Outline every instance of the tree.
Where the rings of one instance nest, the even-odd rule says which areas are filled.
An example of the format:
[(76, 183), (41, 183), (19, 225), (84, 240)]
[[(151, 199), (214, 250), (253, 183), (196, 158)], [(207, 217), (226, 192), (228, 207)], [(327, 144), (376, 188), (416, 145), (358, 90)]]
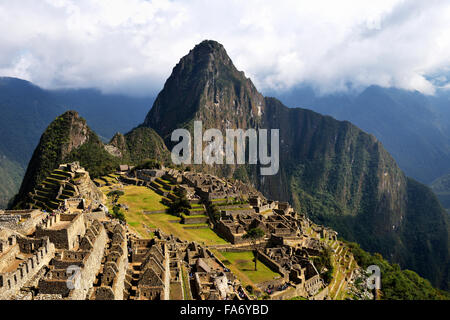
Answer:
[(179, 213), (184, 213), (188, 214), (190, 209), (192, 208), (189, 201), (186, 197), (186, 193), (181, 191), (174, 191), (177, 196), (177, 197), (173, 202), (169, 203), (169, 206), (168, 213), (174, 215), (178, 216), (181, 214)]
[(124, 214), (120, 211), (120, 207), (118, 206), (114, 206), (113, 209), (113, 216), (118, 219), (122, 221), (126, 222), (126, 219)]
[(263, 238), (265, 234), (263, 230), (257, 227), (256, 228), (252, 228), (247, 231), (246, 234), (244, 234), (243, 238), (246, 239), (250, 240), (251, 244), (253, 248), (254, 256), (255, 267), (255, 271), (257, 271), (257, 266), (258, 250), (258, 246), (257, 241), (262, 238)]

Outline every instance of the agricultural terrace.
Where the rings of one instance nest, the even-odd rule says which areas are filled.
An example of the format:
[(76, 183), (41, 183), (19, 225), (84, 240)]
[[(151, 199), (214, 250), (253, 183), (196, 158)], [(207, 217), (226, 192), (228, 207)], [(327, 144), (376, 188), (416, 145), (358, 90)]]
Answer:
[[(184, 240), (193, 241), (206, 245), (227, 244), (226, 240), (221, 238), (205, 224), (195, 224), (185, 225), (180, 223), (181, 218), (165, 213), (157, 213), (145, 214), (143, 212), (165, 210), (169, 208), (161, 202), (163, 197), (147, 187), (139, 186), (127, 185), (118, 190), (124, 191), (124, 195), (120, 196), (117, 203), (127, 205), (129, 209), (125, 210), (121, 209), (125, 216), (127, 222), (131, 229), (132, 229), (143, 237), (148, 237), (152, 236), (152, 229), (160, 228), (165, 233), (171, 234)], [(103, 187), (100, 189), (106, 194), (112, 190), (116, 190), (118, 185)], [(112, 206), (111, 199), (108, 199), (108, 208), (112, 212)], [(193, 229), (196, 227), (201, 227), (198, 229)]]
[(267, 266), (258, 259), (257, 266), (257, 271), (254, 270), (254, 255), (252, 251), (232, 252), (224, 251), (220, 251), (213, 248), (212, 252), (235, 274), (245, 286), (250, 285), (257, 289), (257, 284), (267, 281), (273, 280), (280, 277), (280, 274), (274, 272)]

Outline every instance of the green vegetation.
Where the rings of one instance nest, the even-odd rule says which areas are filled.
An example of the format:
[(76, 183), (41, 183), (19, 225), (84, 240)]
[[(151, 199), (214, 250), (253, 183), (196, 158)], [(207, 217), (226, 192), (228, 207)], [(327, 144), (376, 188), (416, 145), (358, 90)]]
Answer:
[[(123, 155), (123, 160), (139, 165), (156, 165), (162, 163), (170, 163), (170, 153), (160, 136), (151, 128), (143, 127), (137, 127), (125, 135), (122, 143), (112, 141), (111, 143), (120, 149)], [(158, 161), (150, 160), (151, 159), (158, 159)]]
[(81, 166), (85, 168), (90, 174), (91, 178), (95, 178), (109, 174), (115, 171), (121, 162), (119, 158), (113, 156), (106, 151), (102, 143), (96, 134), (92, 132), (87, 142), (77, 149), (74, 150), (63, 160), (64, 162), (79, 161)]
[[(39, 144), (35, 150), (26, 172), (17, 198), (14, 205), (18, 207), (28, 201), (27, 194), (46, 179), (54, 169), (56, 169), (60, 164), (75, 161), (79, 161), (81, 165), (87, 170), (92, 178), (96, 178), (113, 172), (120, 162), (119, 159), (109, 154), (96, 134), (87, 126), (86, 121), (73, 111), (68, 111), (56, 118), (47, 128), (42, 135)], [(73, 145), (81, 141), (85, 141), (77, 148), (73, 148)], [(47, 182), (52, 179), (57, 182), (56, 176), (48, 178)]]
[(141, 162), (132, 169), (132, 171), (146, 169), (161, 169), (161, 163), (158, 161), (154, 159), (145, 159), (145, 160)]
[[(147, 187), (130, 185), (125, 187), (121, 190), (124, 194), (119, 197), (116, 204), (125, 204), (130, 208), (123, 213), (128, 224), (133, 229), (144, 237), (149, 237), (150, 234), (147, 228), (160, 228), (164, 233), (173, 234), (181, 239), (192, 241), (196, 241), (200, 243), (211, 245), (218, 244), (226, 244), (227, 241), (219, 237), (214, 231), (209, 228), (197, 229), (185, 229), (185, 225), (180, 224), (181, 218), (167, 213), (161, 213), (143, 214), (147, 211), (151, 211), (168, 210), (169, 208), (161, 202), (163, 197)], [(106, 186), (100, 188), (103, 193), (107, 194), (111, 193), (111, 189), (117, 186)], [(112, 210), (116, 206), (112, 203), (113, 197), (109, 197), (108, 207)], [(113, 191), (112, 195), (118, 194)], [(191, 225), (195, 227), (200, 225)]]
[(264, 237), (265, 234), (263, 230), (259, 228), (251, 228), (244, 234), (243, 239), (251, 240), (250, 241), (255, 255), (254, 262), (254, 268), (256, 272), (257, 270), (257, 263), (258, 259), (257, 254), (258, 256), (257, 245), (257, 241)]
[(127, 204), (132, 211), (131, 204), (134, 211), (147, 211), (164, 210), (168, 207), (161, 203), (162, 196), (159, 195), (155, 192), (146, 187), (134, 186), (125, 186), (123, 189), (124, 195), (120, 197), (118, 203)]
[(186, 195), (180, 192), (176, 192), (175, 195), (177, 196), (175, 200), (170, 203), (169, 202), (169, 206), (168, 213), (177, 216), (181, 216), (182, 213), (189, 214), (189, 210), (191, 209), (191, 206), (189, 202), (186, 197)]
[(316, 267), (319, 271), (320, 273), (323, 269), (327, 269), (327, 271), (321, 274), (321, 276), (325, 282), (329, 284), (331, 282), (334, 269), (332, 262), (332, 253), (330, 249), (326, 248), (323, 253), (319, 256), (312, 257), (313, 262)]
[(113, 209), (113, 217), (125, 222), (126, 222), (126, 219), (124, 213), (121, 211), (119, 206), (114, 206)]
[(110, 197), (118, 199), (119, 197), (124, 195), (124, 191), (120, 190), (114, 190), (112, 191), (107, 193), (107, 196)]
[(64, 157), (64, 153), (70, 140), (70, 131), (68, 130), (75, 115), (73, 112), (67, 112), (56, 118), (47, 128), (42, 135), (38, 146), (35, 150), (27, 170), (19, 192), (19, 196), (18, 201), (25, 200), (26, 196), (25, 195), (29, 192), (47, 177), (62, 161)]
[(381, 283), (382, 299), (391, 300), (431, 300), (450, 299), (450, 293), (436, 289), (431, 285), (429, 281), (421, 277), (414, 272), (409, 270), (401, 270), (397, 264), (391, 264), (387, 261), (379, 254), (371, 254), (361, 249), (359, 245), (355, 243), (347, 243), (351, 250), (358, 265), (365, 269), (371, 265), (376, 265), (380, 267), (381, 273)]
[(24, 170), (20, 164), (7, 158), (7, 157), (0, 154), (0, 177), (1, 181), (0, 186), (0, 208), (6, 208), (8, 205), (8, 203), (15, 194), (19, 191), (20, 183), (24, 173)]
[(439, 178), (432, 182), (431, 187), (432, 189), (439, 199), (442, 205), (449, 211), (450, 211), (450, 173)]
[(246, 275), (250, 279), (253, 284), (257, 284), (266, 281), (272, 280), (275, 278), (280, 276), (279, 274), (272, 271), (272, 270), (262, 263), (257, 271), (254, 268), (254, 264), (255, 256), (252, 251), (232, 252), (220, 251), (221, 255), (227, 260), (222, 260), (227, 267), (233, 266)]

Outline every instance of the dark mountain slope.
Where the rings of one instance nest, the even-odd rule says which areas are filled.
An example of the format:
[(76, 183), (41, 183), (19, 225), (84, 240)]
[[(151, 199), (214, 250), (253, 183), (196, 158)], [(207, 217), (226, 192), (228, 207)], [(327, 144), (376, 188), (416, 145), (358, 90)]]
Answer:
[(215, 42), (209, 42), (205, 41), (198, 45), (175, 66), (171, 75), (167, 80), (162, 91), (158, 95), (152, 108), (144, 121), (144, 125), (155, 129), (168, 145), (170, 145), (170, 135), (175, 128), (180, 127), (192, 128), (193, 120), (202, 120), (205, 128), (210, 127), (219, 129), (256, 127), (261, 120), (257, 116), (258, 108), (263, 106), (264, 98), (256, 89), (251, 81), (245, 77), (243, 72), (238, 71), (233, 64), (222, 45)]
[(280, 95), (280, 99), (291, 107), (306, 107), (321, 113), (331, 115), (337, 119), (350, 121), (365, 131), (375, 135), (392, 155), (407, 175), (428, 184), (437, 178), (450, 172), (450, 104), (446, 91), (440, 91), (434, 96), (427, 96), (415, 91), (409, 91), (392, 88), (383, 88), (372, 85), (359, 94), (336, 94), (321, 96), (316, 96), (312, 90), (307, 88), (298, 88)]
[(12, 196), (17, 193), (26, 168), (29, 160), (39, 140), (39, 137), (48, 125), (57, 115), (62, 113), (63, 109), (54, 102), (50, 94), (29, 82), (23, 80), (12, 78), (0, 78), (0, 110), (1, 114), (0, 119), (0, 172), (0, 208), (4, 208)]
[(121, 160), (128, 163), (138, 164), (148, 159), (157, 159), (167, 164), (170, 158), (170, 153), (161, 137), (152, 129), (147, 127), (138, 127), (124, 135), (120, 133), (116, 133), (107, 147), (112, 147), (116, 148), (114, 152), (120, 151), (116, 154), (123, 159)]
[(166, 162), (169, 158), (169, 153), (162, 140), (152, 129), (143, 127), (134, 129), (124, 136), (118, 132), (113, 138), (110, 145), (104, 145), (95, 132), (90, 129), (85, 119), (81, 118), (76, 111), (67, 111), (52, 122), (43, 133), (30, 161), (17, 197), (14, 202), (15, 207), (26, 207), (28, 196), (49, 174), (61, 164), (76, 161), (89, 172), (90, 176), (94, 178), (114, 172), (120, 163), (138, 164), (147, 159), (159, 159)]
[[(411, 268), (428, 277), (433, 283), (448, 287), (446, 266), (449, 254), (447, 222), (444, 211), (428, 196), (418, 196), (414, 191), (427, 193), (427, 187), (409, 182), (394, 160), (375, 137), (365, 133), (350, 123), (336, 120), (305, 109), (289, 109), (276, 99), (264, 98), (246, 77), (234, 67), (223, 46), (214, 41), (204, 41), (193, 49), (177, 64), (146, 118), (144, 125), (151, 127), (162, 136), (170, 148), (170, 133), (177, 128), (186, 128), (193, 132), (193, 120), (202, 120), (204, 129), (216, 128), (224, 132), (226, 128), (264, 128), (280, 130), (280, 170), (275, 176), (259, 176), (258, 165), (235, 166), (221, 165), (200, 167), (229, 177), (238, 175), (246, 178), (270, 198), (293, 201), (297, 209), (310, 215), (315, 221), (328, 224), (336, 229), (349, 240), (357, 240), (366, 249), (380, 252), (391, 260), (399, 262), (405, 267)], [(429, 217), (429, 225), (435, 226), (435, 234), (424, 231), (421, 239), (413, 238), (407, 230), (422, 228), (417, 217)], [(417, 247), (424, 251), (418, 252)]]
[(433, 191), (437, 196), (444, 207), (450, 212), (450, 174), (447, 174), (435, 180), (431, 185), (431, 187)]

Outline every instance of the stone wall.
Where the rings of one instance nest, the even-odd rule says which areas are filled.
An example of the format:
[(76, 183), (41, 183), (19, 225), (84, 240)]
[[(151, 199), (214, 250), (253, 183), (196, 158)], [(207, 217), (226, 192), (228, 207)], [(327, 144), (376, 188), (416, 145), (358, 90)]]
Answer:
[(258, 251), (258, 260), (259, 260), (269, 267), (272, 271), (279, 273), (284, 277), (284, 279), (288, 280), (289, 274), (289, 272), (269, 257), (263, 252), (259, 250)]
[[(4, 300), (8, 299), (20, 290), (23, 285), (37, 274), (42, 267), (48, 265), (50, 261), (55, 255), (55, 246), (50, 242), (48, 238), (40, 239), (40, 246), (37, 247), (32, 254), (32, 256), (20, 263), (15, 270), (0, 274), (0, 300)], [(25, 247), (26, 245), (27, 239), (21, 239), (22, 244), (17, 244), (17, 247)]]
[(128, 263), (127, 240), (125, 230), (120, 224), (116, 224), (113, 228), (111, 243), (111, 245), (105, 257), (106, 261), (103, 268), (103, 273), (101, 277), (101, 286), (95, 289), (95, 300), (123, 300), (124, 296), (125, 283), (125, 279)]
[(83, 300), (86, 298), (88, 291), (92, 286), (96, 276), (100, 268), (103, 255), (107, 241), (107, 236), (104, 226), (98, 223), (98, 234), (93, 244), (93, 247), (88, 257), (84, 261), (84, 266), (81, 272), (80, 287), (73, 290), (70, 295), (71, 299), (76, 300)]
[[(57, 249), (66, 249), (70, 250), (77, 246), (81, 237), (85, 232), (85, 219), (83, 214), (61, 214), (51, 217), (44, 223), (36, 227), (36, 237), (49, 237), (50, 241), (54, 243)], [(57, 225), (65, 222), (69, 222), (67, 225), (59, 229)]]
[(207, 223), (208, 219), (208, 217), (206, 216), (200, 216), (196, 217), (188, 216), (182, 216), (182, 218), (181, 222), (184, 224), (200, 224)]
[[(81, 243), (93, 244), (88, 250), (72, 251), (64, 251), (60, 258), (53, 262), (54, 269), (47, 273), (39, 282), (39, 293), (50, 294), (62, 294), (67, 298), (73, 300), (84, 300), (93, 284), (100, 268), (103, 255), (108, 238), (104, 226), (95, 221), (89, 228)], [(81, 267), (75, 275), (72, 275), (67, 268), (68, 264)], [(67, 287), (69, 278), (74, 280), (71, 288)], [(88, 242), (84, 241), (86, 238), (90, 238)], [(64, 269), (58, 269), (56, 268), (67, 267)]]
[(227, 241), (232, 243), (233, 244), (237, 243), (241, 240), (242, 236), (238, 237), (234, 234), (232, 233), (230, 229), (224, 222), (220, 221), (216, 224), (216, 231), (219, 235), (227, 240)]
[(0, 214), (0, 226), (16, 231), (24, 235), (28, 235), (34, 233), (37, 225), (41, 223), (48, 215), (38, 210), (7, 210)]
[(11, 236), (5, 241), (0, 240), (0, 246), (1, 248), (0, 253), (1, 257), (0, 264), (0, 270), (4, 270), (8, 268), (8, 266), (12, 264), (14, 261), (16, 257), (16, 255), (20, 253), (20, 248), (18, 244), (17, 243), (16, 238), (15, 236)]

